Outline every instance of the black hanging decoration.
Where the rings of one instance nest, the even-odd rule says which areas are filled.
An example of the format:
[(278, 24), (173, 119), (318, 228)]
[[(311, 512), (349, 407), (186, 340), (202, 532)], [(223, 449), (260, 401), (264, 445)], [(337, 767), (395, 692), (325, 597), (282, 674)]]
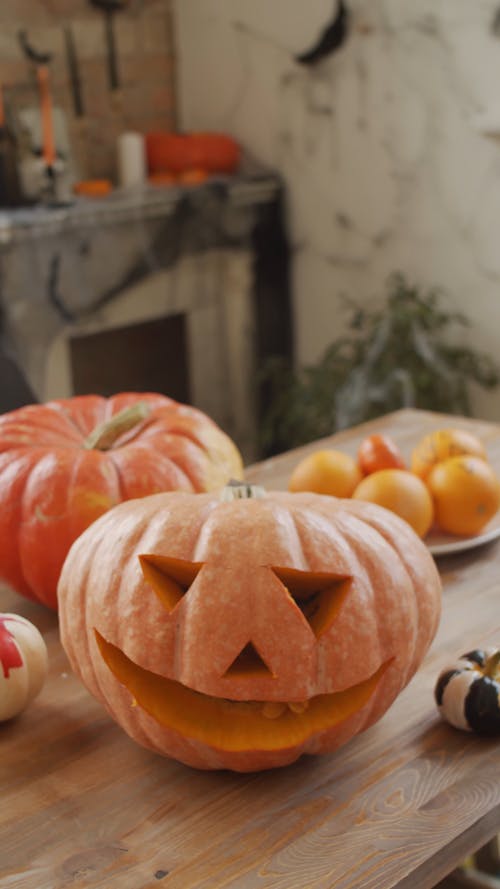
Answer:
[(491, 24), (491, 31), (495, 37), (500, 37), (500, 5), (496, 10), (493, 16)]
[(333, 21), (324, 28), (315, 44), (307, 51), (295, 57), (296, 61), (301, 64), (308, 65), (313, 65), (339, 49), (345, 41), (348, 33), (349, 17), (349, 12), (343, 0), (338, 0)]

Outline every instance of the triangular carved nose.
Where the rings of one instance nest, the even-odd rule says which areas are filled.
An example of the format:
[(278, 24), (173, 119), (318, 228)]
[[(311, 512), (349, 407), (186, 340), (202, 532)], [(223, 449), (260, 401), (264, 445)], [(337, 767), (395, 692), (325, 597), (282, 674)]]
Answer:
[(261, 656), (258, 652), (251, 640), (240, 652), (226, 671), (223, 677), (232, 678), (253, 678), (272, 677), (274, 675)]

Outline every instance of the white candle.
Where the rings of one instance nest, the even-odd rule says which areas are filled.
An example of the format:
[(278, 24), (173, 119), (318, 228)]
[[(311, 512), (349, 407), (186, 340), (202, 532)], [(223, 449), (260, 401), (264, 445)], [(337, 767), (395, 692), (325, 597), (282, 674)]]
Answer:
[(135, 132), (123, 132), (118, 138), (118, 166), (119, 182), (121, 186), (126, 187), (136, 186), (144, 183), (146, 176), (146, 161), (144, 137), (141, 133)]

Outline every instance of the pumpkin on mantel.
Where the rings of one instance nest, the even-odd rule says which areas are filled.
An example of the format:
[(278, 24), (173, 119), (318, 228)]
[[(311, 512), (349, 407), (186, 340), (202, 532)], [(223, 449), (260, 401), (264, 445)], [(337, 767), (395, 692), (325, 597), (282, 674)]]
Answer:
[(73, 545), (63, 568), (59, 588), (61, 639), (73, 668), (91, 692), (133, 739), (149, 748), (198, 768), (249, 771), (286, 765), (305, 753), (317, 754), (332, 751), (380, 718), (416, 671), (436, 631), (440, 615), (441, 583), (429, 550), (406, 523), (392, 513), (372, 504), (307, 493), (267, 492), (253, 486), (229, 485), (221, 492), (208, 494), (166, 493), (122, 504), (97, 521)]
[(155, 393), (121, 393), (110, 398), (88, 395), (23, 407), (0, 416), (0, 578), (19, 593), (53, 608), (57, 607), (56, 590), (62, 564), (73, 541), (97, 518), (121, 501), (169, 490), (206, 491), (220, 487), (232, 477), (241, 477), (243, 471), (240, 453), (229, 437), (203, 412)]
[(162, 131), (146, 133), (146, 153), (149, 172), (153, 174), (169, 172), (179, 174), (194, 170), (202, 170), (208, 173), (221, 173), (230, 174), (235, 172), (240, 162), (241, 152), (240, 146), (232, 137), (225, 133), (207, 132), (175, 133)]

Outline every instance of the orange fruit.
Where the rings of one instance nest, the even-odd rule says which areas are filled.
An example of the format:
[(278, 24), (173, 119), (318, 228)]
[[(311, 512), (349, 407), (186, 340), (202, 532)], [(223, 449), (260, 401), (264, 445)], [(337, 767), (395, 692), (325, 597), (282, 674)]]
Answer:
[(205, 170), (200, 168), (192, 168), (179, 173), (177, 180), (180, 184), (189, 185), (196, 185), (205, 182), (208, 178), (209, 173)]
[(395, 513), (408, 522), (414, 530), (420, 537), (424, 537), (432, 525), (434, 512), (432, 498), (424, 482), (418, 476), (407, 470), (390, 468), (376, 471), (365, 477), (356, 488), (352, 496), (356, 499), (371, 502), (382, 506)]
[(422, 478), (426, 478), (433, 466), (451, 457), (468, 454), (487, 460), (487, 455), (484, 447), (479, 438), (472, 433), (459, 429), (450, 428), (437, 430), (424, 436), (412, 452), (411, 461), (411, 470)]
[(350, 497), (362, 476), (356, 460), (344, 452), (332, 449), (326, 449), (312, 452), (298, 463), (291, 474), (288, 487), (290, 491), (295, 492), (307, 491), (344, 498)]
[(500, 481), (490, 464), (478, 457), (471, 455), (462, 455), (449, 458), (434, 466), (427, 477), (427, 484), (434, 501), (436, 522), (442, 530), (452, 534), (469, 536), (479, 533), (500, 507)]
[(379, 470), (389, 468), (406, 468), (404, 460), (397, 445), (389, 436), (378, 434), (371, 434), (364, 439), (361, 443), (358, 450), (358, 464), (364, 476)]

